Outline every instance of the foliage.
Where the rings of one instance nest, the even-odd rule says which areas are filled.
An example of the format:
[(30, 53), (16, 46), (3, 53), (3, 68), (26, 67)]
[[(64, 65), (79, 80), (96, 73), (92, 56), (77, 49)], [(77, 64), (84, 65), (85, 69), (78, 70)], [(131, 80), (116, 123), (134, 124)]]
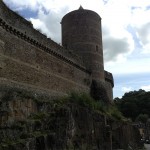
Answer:
[(40, 112), (39, 113), (33, 114), (32, 115), (31, 117), (30, 115), (30, 119), (39, 120), (40, 120), (46, 117), (47, 116), (46, 113)]
[(88, 95), (84, 93), (83, 94), (71, 93), (71, 95), (69, 97), (69, 101), (75, 103), (79, 104), (79, 105), (88, 107), (89, 108), (93, 108), (94, 107), (93, 102), (94, 100)]
[(118, 109), (118, 108), (113, 105), (108, 108), (108, 112), (107, 112), (109, 115), (115, 119), (120, 120), (125, 120), (125, 119), (122, 114)]
[(146, 91), (140, 89), (139, 91), (133, 91), (123, 94), (125, 95), (121, 98), (115, 98), (114, 101), (119, 110), (120, 110), (125, 117), (130, 118), (131, 118), (134, 122), (136, 118), (141, 114), (145, 114), (149, 116), (150, 116), (150, 92), (146, 92)]
[(97, 101), (96, 101), (91, 97), (88, 95), (84, 93), (79, 95), (80, 94), (72, 93), (69, 98), (70, 100), (68, 101), (73, 102), (79, 104), (81, 106), (82, 106), (86, 107), (95, 111), (98, 111), (104, 114), (114, 118), (114, 119), (121, 120), (125, 120), (125, 119), (122, 114), (115, 105), (108, 105), (102, 101), (101, 100)]
[(149, 117), (147, 114), (139, 114), (136, 119), (136, 121), (143, 122), (141, 123), (146, 123)]
[(2, 140), (4, 141), (3, 142), (0, 146), (0, 150), (8, 150), (13, 149), (11, 150), (15, 149), (16, 145), (22, 144), (20, 145), (25, 145), (25, 143), (26, 141), (22, 139), (12, 140), (6, 138)]
[[(85, 107), (91, 110), (96, 111), (105, 115), (107, 115), (114, 118), (118, 120), (125, 120), (121, 113), (115, 105), (109, 105), (100, 100), (99, 101), (95, 101), (91, 96), (85, 93), (78, 94), (78, 93), (73, 92), (68, 96), (57, 99), (51, 100), (46, 100), (42, 101), (38, 99), (36, 99), (36, 102), (40, 105), (42, 106), (43, 105), (49, 106), (54, 109), (58, 109), (66, 107), (68, 104), (73, 103), (71, 104), (76, 104), (82, 107)], [(40, 120), (48, 116), (49, 115), (44, 112), (40, 112), (36, 114), (31, 116), (30, 119), (39, 120)]]
[(4, 95), (2, 96), (1, 101), (5, 102), (8, 101), (12, 100), (13, 96), (14, 98), (13, 92), (10, 91), (6, 91)]

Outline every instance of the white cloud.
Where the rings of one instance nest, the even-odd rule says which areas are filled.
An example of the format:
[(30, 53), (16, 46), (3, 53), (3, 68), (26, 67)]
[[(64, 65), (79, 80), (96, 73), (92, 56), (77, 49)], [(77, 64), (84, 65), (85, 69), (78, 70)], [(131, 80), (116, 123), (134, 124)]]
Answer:
[(103, 27), (103, 41), (104, 53), (104, 57), (106, 62), (124, 62), (126, 60), (126, 56), (127, 56), (132, 53), (132, 52), (134, 48), (134, 42), (131, 36), (127, 31), (123, 30), (121, 31), (125, 33), (121, 35), (123, 36), (114, 37), (117, 35), (112, 36), (114, 35), (111, 36), (108, 31), (105, 31), (105, 27)]
[[(124, 63), (128, 58), (128, 56), (138, 49), (144, 54), (150, 54), (150, 33), (149, 35), (150, 30), (149, 26), (150, 22), (150, 14), (149, 16), (150, 10), (146, 9), (149, 4), (148, 0), (141, 1), (139, 0), (131, 0), (133, 1), (128, 0), (124, 1), (125, 0), (121, 0), (118, 2), (117, 0), (113, 0), (106, 4), (107, 5), (103, 14), (103, 27), (109, 29), (109, 34), (105, 34), (105, 30), (103, 35), (104, 51), (105, 61), (108, 66), (114, 62), (116, 65), (116, 62), (120, 63)], [(132, 27), (132, 31), (127, 30), (128, 25)], [(132, 32), (136, 32), (134, 36)], [(135, 35), (137, 36), (135, 40)], [(140, 44), (135, 44), (138, 43)], [(141, 47), (136, 47), (139, 46)]]
[(132, 91), (132, 87), (122, 87), (122, 90), (123, 92), (127, 92)]
[(147, 54), (149, 53), (150, 55), (150, 43), (149, 45), (150, 41), (150, 14), (149, 16), (150, 12), (150, 9), (147, 9), (148, 6), (150, 6), (149, 4), (147, 5), (143, 5), (146, 7), (139, 7), (139, 8), (134, 10), (133, 13), (132, 18), (132, 22), (131, 22), (136, 31), (137, 36), (139, 41), (141, 45), (141, 52)]
[(39, 9), (38, 15), (37, 18), (30, 18), (30, 20), (33, 24), (34, 28), (39, 29), (43, 32), (42, 33), (46, 34), (47, 36), (51, 38), (58, 43), (60, 43), (61, 39), (61, 30), (60, 23), (62, 17), (63, 17), (62, 13), (66, 11), (66, 9), (63, 9), (58, 12), (53, 11), (49, 11), (45, 13), (46, 12), (42, 9)]
[[(131, 13), (129, 8), (125, 1), (120, 0), (120, 1), (113, 0), (108, 2), (104, 9), (102, 16), (103, 32), (104, 53), (106, 63), (107, 62), (123, 62), (125, 61), (127, 56), (134, 50), (134, 42), (132, 38), (132, 36), (130, 32), (128, 32), (127, 27), (128, 26), (131, 19)], [(110, 32), (105, 33), (106, 28)]]
[(122, 74), (132, 74), (130, 75), (137, 73), (150, 73), (150, 68), (148, 64), (150, 64), (150, 60), (149, 57), (145, 58), (139, 57), (137, 58), (133, 58), (123, 62), (109, 63), (105, 63), (105, 69), (111, 72), (114, 72), (112, 73), (116, 75), (119, 74), (117, 75)]
[(137, 30), (139, 37), (140, 43), (141, 41), (142, 49), (142, 53), (146, 54), (150, 54), (150, 22), (147, 23), (142, 26), (140, 26), (142, 27), (137, 29)]
[(28, 8), (33, 9), (31, 10), (36, 11), (38, 7), (38, 0), (8, 0), (10, 1), (6, 0), (3, 0), (4, 2), (10, 6), (15, 8), (15, 9), (19, 11), (20, 10), (24, 10), (22, 9)]
[(144, 85), (146, 86), (141, 86), (141, 90), (142, 89), (146, 91), (150, 91), (150, 85)]

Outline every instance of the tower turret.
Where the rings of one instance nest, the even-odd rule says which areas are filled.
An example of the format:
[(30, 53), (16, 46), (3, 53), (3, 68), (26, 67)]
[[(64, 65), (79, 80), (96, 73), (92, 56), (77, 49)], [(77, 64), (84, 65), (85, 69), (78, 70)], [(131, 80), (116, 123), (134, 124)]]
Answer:
[(96, 13), (90, 10), (83, 9), (82, 5), (80, 8), (67, 14), (62, 18), (62, 23), (61, 21), (62, 27), (62, 44), (65, 48), (73, 50), (75, 54), (76, 53), (81, 56), (82, 56), (84, 63), (88, 70), (90, 70), (92, 74), (92, 78), (97, 81), (104, 81), (104, 74), (103, 55), (102, 41), (101, 24), (101, 20), (100, 16)]
[(102, 34), (101, 27), (101, 18), (97, 13), (90, 10), (83, 9), (82, 5), (80, 8), (67, 14), (62, 18), (62, 23), (61, 21), (62, 27), (62, 44), (65, 48), (73, 51), (80, 56), (81, 56), (84, 62), (85, 67), (90, 71), (91, 71), (92, 78), (91, 89), (91, 93), (90, 93), (93, 98), (97, 100), (102, 100), (106, 102), (111, 102), (112, 98), (113, 77), (111, 76), (113, 75), (108, 72), (104, 71), (103, 58)]

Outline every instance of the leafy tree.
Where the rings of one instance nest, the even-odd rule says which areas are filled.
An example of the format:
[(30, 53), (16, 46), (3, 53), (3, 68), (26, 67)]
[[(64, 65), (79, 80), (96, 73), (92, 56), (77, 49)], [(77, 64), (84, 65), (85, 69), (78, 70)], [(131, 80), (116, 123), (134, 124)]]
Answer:
[(141, 122), (145, 124), (147, 121), (149, 117), (147, 114), (139, 114), (136, 119), (136, 121), (137, 121)]
[(122, 98), (116, 98), (115, 97), (114, 102), (118, 108), (122, 113), (125, 117), (130, 118), (134, 121), (135, 121), (135, 119), (139, 116), (143, 116), (139, 114), (142, 114), (150, 116), (150, 92), (147, 92), (141, 89), (138, 91), (131, 91), (127, 93), (124, 94)]

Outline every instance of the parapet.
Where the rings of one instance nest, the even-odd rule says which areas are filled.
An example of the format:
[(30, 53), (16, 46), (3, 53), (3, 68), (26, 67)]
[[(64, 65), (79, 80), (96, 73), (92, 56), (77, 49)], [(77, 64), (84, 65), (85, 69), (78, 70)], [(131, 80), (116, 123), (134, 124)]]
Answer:
[(107, 71), (104, 72), (105, 76), (105, 81), (110, 82), (112, 86), (113, 88), (114, 86), (114, 81), (112, 73), (111, 73)]

